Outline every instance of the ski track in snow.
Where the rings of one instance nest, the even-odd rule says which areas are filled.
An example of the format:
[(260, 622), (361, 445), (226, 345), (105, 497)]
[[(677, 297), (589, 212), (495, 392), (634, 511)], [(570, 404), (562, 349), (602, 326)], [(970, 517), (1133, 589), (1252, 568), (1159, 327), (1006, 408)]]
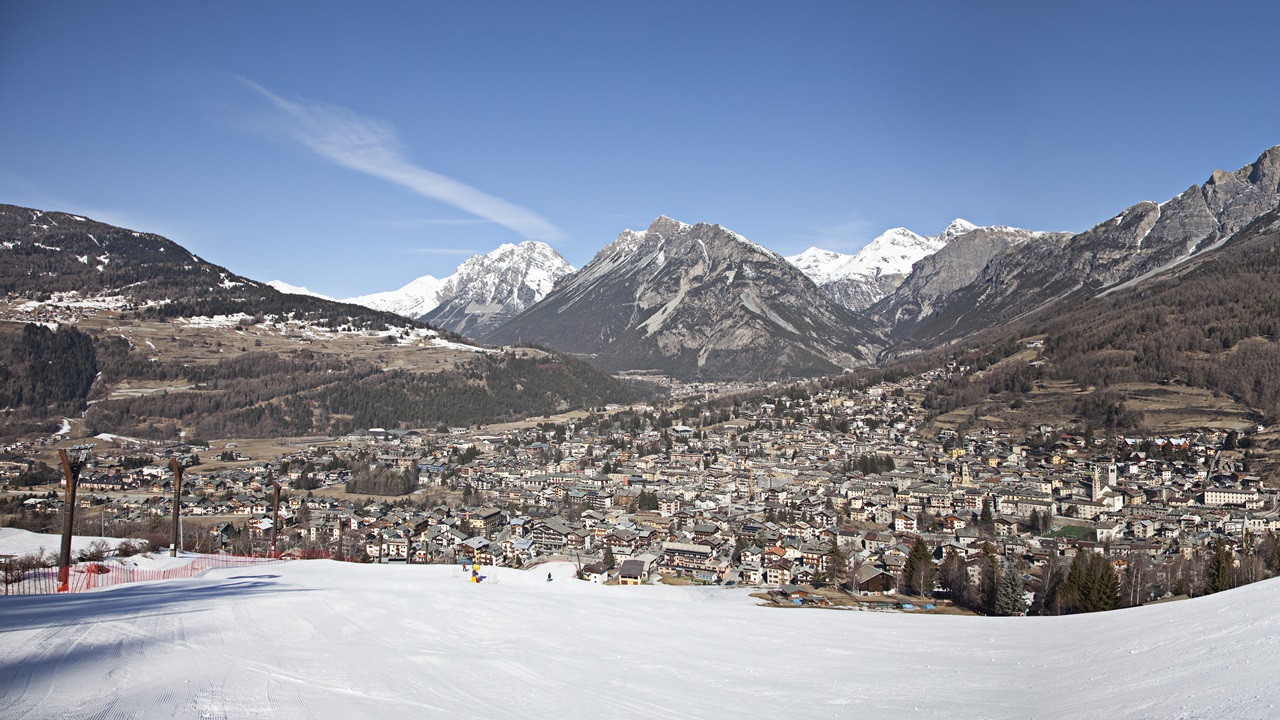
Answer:
[(1057, 618), (992, 618), (761, 608), (742, 590), (690, 587), (605, 587), (572, 580), (572, 565), (556, 564), (529, 571), (487, 569), (500, 584), (472, 584), (453, 566), (367, 566), (310, 560), (266, 567), (217, 569), (197, 579), (130, 585), (70, 596), (0, 597), (0, 717), (441, 718), (767, 718), (788, 717), (1023, 718), (1276, 717), (1280, 690), (1271, 680), (1280, 664), (1280, 619), (1268, 609), (1280, 599), (1280, 581), (1270, 581), (1196, 600), (1102, 614)]

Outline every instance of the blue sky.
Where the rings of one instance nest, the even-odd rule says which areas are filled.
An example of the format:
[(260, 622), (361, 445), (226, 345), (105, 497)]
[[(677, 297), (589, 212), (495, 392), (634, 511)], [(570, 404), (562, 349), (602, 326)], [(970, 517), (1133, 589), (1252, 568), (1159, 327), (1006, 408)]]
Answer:
[(1163, 200), (1207, 178), (1214, 168), (1236, 169), (1280, 141), (1280, 96), (1271, 35), (1280, 22), (1275, 3), (805, 3), (343, 3), (283, 2), (5, 2), (0, 8), (0, 202), (69, 211), (165, 235), (212, 261), (259, 280), (280, 279), (339, 297), (395, 288), (422, 274), (446, 275), (466, 256), (527, 238), (545, 239), (578, 267), (625, 228), (645, 228), (656, 215), (719, 223), (786, 255), (814, 245), (851, 252), (891, 226), (936, 234), (953, 218), (1050, 230), (1083, 230), (1144, 199)]

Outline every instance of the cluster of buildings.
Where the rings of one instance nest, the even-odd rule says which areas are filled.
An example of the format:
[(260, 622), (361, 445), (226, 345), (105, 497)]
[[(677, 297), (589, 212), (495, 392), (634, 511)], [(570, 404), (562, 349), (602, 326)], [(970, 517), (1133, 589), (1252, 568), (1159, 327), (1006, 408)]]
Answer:
[[(984, 545), (1032, 570), (1054, 556), (1067, 559), (1081, 548), (1100, 550), (1116, 558), (1186, 556), (1216, 539), (1233, 548), (1280, 527), (1274, 489), (1244, 471), (1223, 432), (1208, 431), (1169, 437), (1087, 437), (1044, 426), (1022, 434), (983, 428), (960, 433), (928, 431), (918, 398), (942, 369), (900, 382), (814, 393), (800, 390), (729, 404), (695, 402), (676, 408), (616, 408), (576, 423), (495, 432), (374, 430), (332, 440), (270, 463), (242, 459), (236, 469), (187, 473), (181, 499), (183, 516), (206, 518), (212, 546), (260, 546), (273, 536), (279, 548), (302, 548), (386, 562), (443, 563), (462, 562), (522, 567), (549, 558), (576, 560), (594, 582), (642, 583), (661, 573), (711, 583), (782, 586), (829, 582), (863, 594), (896, 589), (912, 543), (923, 536), (939, 560), (950, 550), (978, 565)], [(101, 449), (98, 463), (80, 482), (82, 502), (107, 502), (122, 517), (169, 514), (173, 479), (164, 462), (126, 470), (118, 462), (132, 451)], [(416, 475), (415, 491), (406, 496), (357, 499), (338, 490), (366, 468)], [(273, 478), (289, 487), (305, 479), (313, 492), (286, 491), (278, 510), (271, 503)]]

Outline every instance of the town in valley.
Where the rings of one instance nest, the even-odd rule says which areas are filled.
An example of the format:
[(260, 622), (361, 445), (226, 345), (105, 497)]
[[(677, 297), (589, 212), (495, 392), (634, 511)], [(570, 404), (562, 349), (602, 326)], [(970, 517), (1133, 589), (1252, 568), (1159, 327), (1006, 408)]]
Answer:
[[(1048, 425), (1016, 429), (987, 426), (975, 413), (949, 425), (923, 405), (931, 385), (977, 369), (955, 364), (892, 380), (854, 375), (793, 384), (684, 384), (680, 401), (603, 407), (559, 417), (495, 427), (367, 428), (344, 436), (279, 440), (271, 457), (255, 457), (256, 441), (166, 442), (106, 434), (73, 441), (57, 436), (7, 445), (0, 460), (13, 524), (52, 530), (64, 496), (58, 483), (30, 488), (39, 466), (47, 480), (60, 477), (50, 451), (57, 445), (93, 449), (79, 479), (78, 533), (96, 535), (167, 527), (175, 497), (171, 458), (185, 467), (179, 499), (187, 550), (370, 562), (530, 568), (551, 560), (573, 562), (584, 581), (625, 585), (657, 582), (747, 587), (778, 604), (947, 609), (1005, 614), (1060, 612), (1064, 601), (1053, 579), (1078, 557), (1101, 558), (1114, 571), (1115, 593), (1101, 610), (1214, 591), (1214, 557), (1230, 556), (1234, 583), (1264, 578), (1276, 554), (1276, 492), (1249, 470), (1252, 439), (1264, 426), (1129, 435)], [(994, 607), (997, 576), (1008, 589), (1002, 609)]]

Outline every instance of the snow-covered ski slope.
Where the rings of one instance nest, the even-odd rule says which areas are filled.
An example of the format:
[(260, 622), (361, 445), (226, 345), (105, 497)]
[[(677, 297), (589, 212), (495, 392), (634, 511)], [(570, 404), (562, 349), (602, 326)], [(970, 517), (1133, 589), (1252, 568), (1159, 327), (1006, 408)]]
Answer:
[(689, 587), (603, 587), (572, 580), (569, 566), (540, 571), (490, 570), (499, 584), (472, 584), (458, 568), (441, 566), (365, 566), (307, 560), (254, 570), (215, 570), (198, 579), (123, 586), (80, 595), (0, 598), (0, 718), (523, 718), (857, 718), (1272, 718), (1280, 716), (1280, 613), (1280, 583), (1271, 581), (1196, 600), (1102, 614), (1057, 618), (985, 618), (757, 607), (744, 591)]
[[(61, 547), (61, 536), (54, 534), (39, 534), (15, 528), (0, 528), (0, 555), (5, 554), (19, 556), (31, 554), (43, 556), (57, 556)], [(124, 541), (118, 538), (75, 535), (72, 539), (72, 553), (78, 554), (88, 549), (97, 541), (101, 541), (113, 548)]]

